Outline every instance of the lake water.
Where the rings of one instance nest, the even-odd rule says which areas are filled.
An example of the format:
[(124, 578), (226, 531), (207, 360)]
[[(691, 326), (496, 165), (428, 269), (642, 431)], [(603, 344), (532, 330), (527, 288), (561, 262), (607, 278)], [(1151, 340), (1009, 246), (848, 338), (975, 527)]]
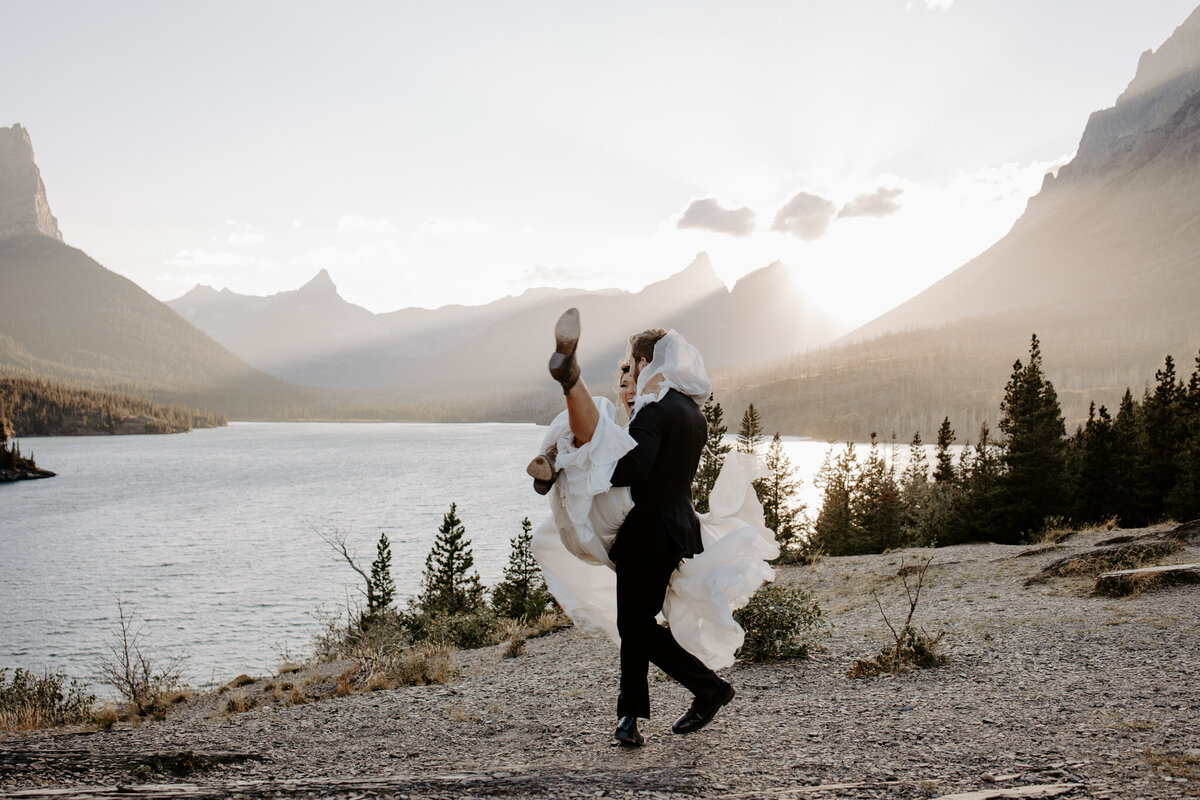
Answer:
[[(25, 438), (20, 445), (57, 478), (0, 485), (0, 666), (58, 670), (94, 681), (97, 660), (116, 629), (117, 597), (138, 620), (148, 653), (161, 657), (186, 653), (185, 678), (194, 685), (223, 682), (240, 673), (262, 673), (276, 666), (285, 652), (304, 656), (319, 625), (315, 613), (319, 606), (333, 612), (359, 600), (359, 577), (322, 542), (321, 533), (344, 532), (363, 567), (369, 566), (380, 531), (389, 534), (399, 603), (417, 590), (426, 557), (444, 513), (456, 502), (485, 585), (500, 581), (511, 543), (526, 515), (537, 525), (546, 512), (546, 500), (533, 492), (523, 468), (538, 447), (545, 429), (529, 424), (345, 424), (234, 423), (225, 428), (155, 436)], [(820, 502), (811, 480), (828, 450), (824, 442), (785, 439), (785, 449), (804, 482), (800, 495), (814, 513)]]

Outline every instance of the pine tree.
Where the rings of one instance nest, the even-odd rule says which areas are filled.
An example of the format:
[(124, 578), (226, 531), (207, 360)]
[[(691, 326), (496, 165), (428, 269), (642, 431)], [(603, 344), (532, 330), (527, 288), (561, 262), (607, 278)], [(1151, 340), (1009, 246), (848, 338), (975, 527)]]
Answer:
[(757, 454), (759, 446), (763, 437), (763, 429), (759, 414), (753, 403), (750, 403), (743, 415), (737, 438), (737, 448), (739, 452)]
[(851, 502), (853, 525), (858, 534), (855, 544), (855, 553), (881, 552), (899, 546), (901, 520), (900, 495), (895, 476), (894, 466), (882, 453), (876, 439), (876, 434), (872, 431), (870, 439), (870, 448), (856, 483)]
[(1066, 465), (1065, 428), (1056, 393), (1050, 381), (1044, 377), (1039, 341), (1035, 333), (1031, 341), (1028, 366), (1016, 361), (1001, 404), (1000, 428), (1006, 437), (1002, 456), (1003, 472), (1000, 485), (1004, 519), (1001, 541), (1012, 543), (1019, 541), (1022, 534), (1030, 534), (1040, 529), (1046, 516), (1062, 513), (1065, 496)]
[(693, 480), (692, 491), (694, 507), (698, 513), (705, 513), (709, 511), (709, 498), (716, 480), (724, 464), (725, 457), (733, 448), (723, 440), (728, 430), (723, 423), (723, 411), (721, 405), (710, 398), (704, 405), (702, 409), (707, 425), (707, 433), (706, 444)]
[(539, 566), (532, 553), (532, 525), (527, 516), (521, 521), (522, 531), (518, 536), (510, 540), (511, 547), (508, 565), (505, 570), (503, 581), (492, 589), (493, 606), (499, 616), (521, 620), (532, 620), (541, 615), (552, 601)]
[(372, 564), (367, 589), (368, 614), (372, 614), (383, 610), (389, 607), (393, 601), (395, 590), (395, 585), (390, 572), (391, 560), (390, 544), (385, 532), (381, 534), (377, 546), (377, 555)]
[(1114, 494), (1113, 422), (1105, 406), (1101, 405), (1098, 411), (1094, 402), (1090, 403), (1088, 419), (1070, 442), (1070, 469), (1073, 500), (1070, 515), (1077, 522), (1093, 522), (1105, 520), (1115, 515)]
[(470, 572), (474, 562), (470, 541), (465, 538), (465, 528), (456, 514), (456, 504), (452, 503), (449, 512), (445, 514), (433, 546), (427, 557), (423, 577), (423, 589), (414, 602), (417, 611), (428, 616), (460, 614), (474, 610), (483, 599), (484, 590), (478, 574)]
[(763, 456), (768, 475), (755, 483), (756, 492), (763, 509), (765, 525), (775, 533), (775, 537), (782, 550), (794, 548), (798, 543), (804, 528), (803, 517), (806, 508), (803, 503), (795, 503), (793, 499), (802, 482), (795, 477), (796, 471), (783, 449), (781, 438), (777, 431)]
[(815, 523), (812, 541), (813, 551), (832, 556), (854, 554), (856, 533), (851, 512), (851, 505), (858, 472), (857, 458), (852, 443), (846, 442), (844, 448), (836, 455), (833, 446), (828, 450), (823, 463), (815, 479), (815, 485), (823, 491), (822, 504)]
[(1189, 520), (1200, 517), (1200, 354), (1197, 354), (1195, 369), (1181, 398), (1181, 434), (1184, 438), (1177, 451), (1177, 471), (1176, 480), (1166, 500), (1166, 510), (1169, 515), (1179, 520)]
[(945, 417), (938, 431), (936, 447), (936, 465), (934, 473), (934, 480), (939, 483), (953, 483), (955, 479), (955, 471), (949, 449), (950, 445), (955, 441), (955, 431), (951, 428), (949, 418)]
[(1140, 527), (1149, 523), (1149, 485), (1146, 475), (1145, 440), (1140, 406), (1133, 400), (1131, 391), (1127, 388), (1122, 399), (1112, 430), (1113, 509), (1124, 527)]
[(922, 546), (929, 542), (928, 528), (931, 505), (932, 486), (929, 480), (929, 464), (919, 431), (914, 433), (910, 446), (908, 462), (900, 477), (901, 537), (905, 545), (914, 546)]
[(1156, 371), (1156, 384), (1153, 391), (1146, 394), (1141, 405), (1146, 449), (1146, 466), (1149, 490), (1146, 500), (1149, 519), (1156, 520), (1163, 515), (1167, 499), (1174, 487), (1179, 473), (1178, 452), (1187, 438), (1184, 409), (1186, 396), (1185, 386), (1176, 380), (1175, 366), (1171, 355), (1166, 355), (1163, 369)]

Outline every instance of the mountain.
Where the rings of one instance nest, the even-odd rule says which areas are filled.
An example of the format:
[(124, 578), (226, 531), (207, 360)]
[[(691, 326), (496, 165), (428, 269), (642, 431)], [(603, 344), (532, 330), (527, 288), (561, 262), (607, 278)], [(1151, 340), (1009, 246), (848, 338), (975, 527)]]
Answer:
[(241, 416), (257, 416), (296, 399), (296, 389), (253, 369), (131, 281), (103, 267), (80, 250), (64, 244), (46, 197), (27, 132), (19, 125), (0, 129), (0, 371), (12, 374), (45, 376), (91, 387), (130, 391), (161, 402), (177, 402)]
[(1016, 358), (1026, 359), (1031, 332), (1039, 335), (1048, 376), (1055, 383), (1070, 430), (1085, 417), (1090, 400), (1114, 410), (1126, 386), (1138, 393), (1170, 353), (1187, 376), (1200, 343), (1200, 77), (1200, 12), (1197, 8), (1158, 50), (1143, 53), (1132, 81), (1111, 107), (1090, 115), (1074, 159), (1046, 180), (1008, 234), (985, 252), (919, 294), (825, 348), (764, 369), (722, 376), (716, 385), (735, 410), (754, 400), (769, 427), (816, 436), (863, 439), (873, 430), (885, 437), (895, 431), (904, 442), (918, 429), (929, 440), (945, 414), (963, 438), (976, 439), (980, 423), (990, 420), (994, 429), (1003, 388)]
[(711, 366), (768, 361), (826, 341), (841, 331), (827, 314), (807, 304), (791, 285), (786, 266), (776, 263), (740, 280), (731, 292), (716, 274), (707, 255), (702, 253), (685, 270), (634, 293), (617, 290), (537, 289), (480, 306), (448, 306), (434, 310), (409, 308), (378, 315), (342, 300), (325, 269), (299, 289), (263, 297), (245, 296), (200, 285), (168, 305), (252, 365), (285, 379), (309, 386), (398, 391), (421, 394), (488, 392), (543, 386), (554, 321), (569, 306), (579, 307), (586, 327), (579, 354), (588, 380), (608, 383), (630, 333), (659, 326), (677, 329), (698, 346)]
[(31, 140), (27, 131), (19, 123), (7, 128), (0, 128), (0, 238), (23, 234), (40, 234), (61, 241), (62, 237), (56, 220), (51, 212), (39, 170), (34, 160)]
[(984, 314), (1002, 314), (1034, 323), (1071, 317), (1093, 321), (1103, 314), (1110, 329), (1161, 342), (1194, 340), (1200, 332), (1200, 314), (1195, 313), (1200, 285), (1200, 11), (1196, 10), (1156, 52), (1148, 51), (1140, 59), (1134, 79), (1111, 108), (1091, 114), (1075, 157), (1054, 176), (1047, 174), (1042, 188), (1008, 234), (987, 251), (908, 301), (852, 333), (848, 338), (862, 339), (889, 332), (927, 327)]

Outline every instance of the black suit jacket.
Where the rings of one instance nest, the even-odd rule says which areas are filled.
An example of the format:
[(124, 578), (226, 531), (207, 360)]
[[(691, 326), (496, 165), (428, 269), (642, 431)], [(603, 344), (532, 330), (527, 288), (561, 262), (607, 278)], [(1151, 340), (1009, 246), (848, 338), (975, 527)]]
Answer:
[(610, 557), (616, 562), (692, 556), (702, 551), (699, 521), (692, 504), (691, 486), (707, 436), (707, 423), (697, 404), (685, 395), (671, 388), (662, 400), (650, 403), (639, 410), (629, 426), (629, 433), (637, 442), (637, 446), (620, 459), (613, 473), (612, 485), (631, 487), (634, 507), (624, 521), (610, 550)]

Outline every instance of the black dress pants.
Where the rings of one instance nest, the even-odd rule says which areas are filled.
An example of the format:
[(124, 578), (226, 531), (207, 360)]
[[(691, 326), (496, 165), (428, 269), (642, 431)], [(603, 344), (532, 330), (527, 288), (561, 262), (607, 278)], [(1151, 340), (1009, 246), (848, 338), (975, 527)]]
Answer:
[(706, 700), (717, 697), (725, 684), (714, 672), (678, 644), (668, 629), (658, 624), (656, 616), (662, 609), (671, 574), (679, 564), (679, 557), (649, 560), (623, 561), (616, 563), (617, 587), (617, 625), (620, 638), (620, 689), (617, 705), (617, 716), (650, 717), (648, 682), (648, 664), (653, 663), (670, 677), (683, 685), (699, 698)]

